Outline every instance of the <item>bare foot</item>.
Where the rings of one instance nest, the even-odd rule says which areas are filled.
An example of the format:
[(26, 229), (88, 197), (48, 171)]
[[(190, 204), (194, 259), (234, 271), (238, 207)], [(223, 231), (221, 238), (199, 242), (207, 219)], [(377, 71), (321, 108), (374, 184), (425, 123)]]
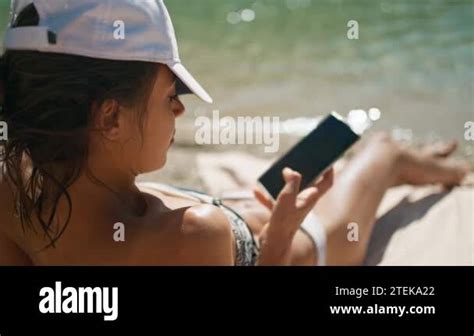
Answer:
[(450, 155), (456, 150), (458, 145), (456, 141), (449, 141), (426, 146), (420, 150), (411, 148), (403, 150), (400, 162), (400, 173), (399, 184), (425, 185), (426, 184), (441, 184), (447, 187), (452, 187), (460, 184), (470, 170), (470, 166), (466, 161), (450, 158)]

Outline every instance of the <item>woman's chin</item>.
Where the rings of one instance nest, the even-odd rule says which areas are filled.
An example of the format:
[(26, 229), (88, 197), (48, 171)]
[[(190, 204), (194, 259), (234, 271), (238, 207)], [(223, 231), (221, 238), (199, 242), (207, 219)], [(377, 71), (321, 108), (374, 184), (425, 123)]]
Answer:
[(161, 156), (159, 160), (157, 160), (154, 162), (147, 164), (143, 170), (142, 174), (150, 173), (161, 169), (166, 165), (167, 161), (167, 154), (166, 154), (162, 156)]
[(155, 166), (154, 170), (158, 170), (163, 168), (166, 165), (167, 161), (167, 154), (165, 154), (161, 159)]

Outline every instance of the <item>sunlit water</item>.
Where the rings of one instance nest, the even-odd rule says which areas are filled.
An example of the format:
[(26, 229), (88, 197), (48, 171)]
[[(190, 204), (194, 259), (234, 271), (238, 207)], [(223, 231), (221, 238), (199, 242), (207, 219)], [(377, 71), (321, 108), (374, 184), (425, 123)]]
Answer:
[[(474, 119), (473, 93), (474, 71), (474, 0), (211, 0), (167, 0), (167, 4), (174, 21), (183, 61), (214, 97), (215, 103), (212, 107), (205, 106), (195, 98), (184, 98), (189, 111), (186, 117), (191, 121), (198, 111), (211, 114), (212, 109), (220, 109), (221, 115), (242, 116), (279, 116), (286, 121), (287, 133), (303, 134), (323, 115), (333, 111), (348, 117), (359, 127), (371, 126), (372, 130), (389, 130), (399, 139), (409, 141), (429, 141), (454, 137), (462, 142), (464, 155), (473, 156), (472, 142), (464, 141), (464, 123)], [(351, 20), (358, 20), (360, 33), (359, 40), (348, 40), (347, 35), (347, 23)], [(6, 21), (8, 1), (1, 0), (3, 27)]]

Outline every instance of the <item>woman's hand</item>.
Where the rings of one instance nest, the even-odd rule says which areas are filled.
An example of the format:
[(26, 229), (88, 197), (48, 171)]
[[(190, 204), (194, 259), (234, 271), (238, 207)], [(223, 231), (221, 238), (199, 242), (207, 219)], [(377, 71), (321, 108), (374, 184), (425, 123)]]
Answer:
[(305, 189), (300, 192), (301, 174), (292, 170), (289, 168), (285, 168), (282, 173), (286, 184), (275, 201), (272, 200), (259, 189), (255, 188), (254, 193), (258, 201), (272, 211), (272, 214), (269, 222), (263, 231), (261, 238), (262, 249), (261, 253), (260, 264), (279, 264), (287, 262), (290, 247), (294, 236), (302, 223), (308, 214), (313, 208), (319, 199), (329, 190), (333, 183), (333, 171), (332, 169), (325, 173), (322, 178), (317, 181), (311, 186)]
[(259, 189), (254, 189), (254, 193), (257, 200), (273, 212), (270, 220), (270, 225), (285, 232), (296, 232), (307, 215), (315, 205), (318, 200), (329, 190), (333, 183), (333, 171), (332, 169), (325, 173), (322, 178), (311, 186), (300, 192), (301, 176), (298, 172), (294, 171), (289, 168), (285, 168), (282, 173), (286, 183), (275, 202), (271, 199)]

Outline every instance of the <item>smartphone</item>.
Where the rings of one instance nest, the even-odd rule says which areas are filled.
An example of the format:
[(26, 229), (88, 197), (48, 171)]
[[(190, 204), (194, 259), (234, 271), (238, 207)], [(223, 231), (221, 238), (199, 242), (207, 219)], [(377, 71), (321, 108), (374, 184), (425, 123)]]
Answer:
[(333, 111), (330, 115), (323, 119), (315, 129), (292, 148), (280, 159), (267, 170), (258, 180), (259, 184), (264, 188), (271, 197), (275, 200), (285, 185), (282, 175), (282, 171), (286, 166), (298, 172), (302, 175), (301, 190), (307, 187), (330, 168), (346, 151), (360, 139), (360, 135), (354, 132), (347, 122), (341, 116)]

